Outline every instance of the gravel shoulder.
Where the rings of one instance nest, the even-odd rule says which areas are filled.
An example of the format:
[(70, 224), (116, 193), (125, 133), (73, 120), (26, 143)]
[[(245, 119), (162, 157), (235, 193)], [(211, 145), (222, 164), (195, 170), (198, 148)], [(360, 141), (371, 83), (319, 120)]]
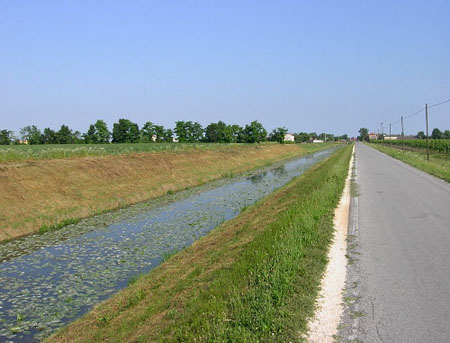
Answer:
[(321, 290), (318, 298), (315, 316), (309, 324), (309, 333), (308, 342), (313, 343), (320, 343), (333, 342), (338, 330), (338, 326), (343, 310), (343, 289), (345, 284), (346, 276), (347, 260), (346, 256), (347, 248), (347, 230), (349, 222), (349, 213), (351, 194), (351, 176), (354, 159), (353, 156), (350, 161), (350, 167), (341, 199), (338, 206), (335, 211), (334, 224), (335, 229), (334, 238), (328, 254), (328, 264), (323, 278), (321, 284)]

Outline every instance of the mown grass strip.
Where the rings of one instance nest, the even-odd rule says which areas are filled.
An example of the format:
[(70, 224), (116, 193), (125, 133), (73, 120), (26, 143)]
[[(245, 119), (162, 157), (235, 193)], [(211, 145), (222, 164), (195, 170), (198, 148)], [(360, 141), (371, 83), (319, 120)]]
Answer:
[(333, 236), (333, 215), (344, 186), (352, 150), (351, 146), (339, 150), (331, 156), (265, 199), (248, 208), (238, 217), (220, 226), (188, 248), (173, 256), (150, 273), (137, 279), (134, 283), (77, 321), (50, 338), (48, 342), (279, 342), (298, 341), (306, 329), (308, 318), (313, 314), (315, 301), (327, 260), (327, 251)]
[(387, 147), (380, 144), (370, 144), (370, 146), (388, 155), (404, 162), (410, 165), (428, 173), (444, 180), (450, 183), (450, 155), (440, 154), (431, 154), (429, 162), (426, 159), (426, 153), (417, 151), (403, 151), (398, 148)]

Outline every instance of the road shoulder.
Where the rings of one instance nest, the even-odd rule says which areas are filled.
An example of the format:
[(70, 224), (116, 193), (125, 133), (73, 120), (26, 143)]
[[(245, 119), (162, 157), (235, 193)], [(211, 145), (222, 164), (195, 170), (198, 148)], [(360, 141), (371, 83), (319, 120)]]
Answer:
[(338, 332), (338, 325), (343, 312), (343, 289), (345, 285), (347, 262), (347, 233), (349, 222), (349, 216), (351, 196), (352, 173), (354, 160), (354, 149), (353, 154), (349, 164), (349, 170), (342, 196), (338, 206), (335, 210), (335, 215), (334, 222), (335, 232), (333, 242), (328, 253), (328, 262), (326, 270), (320, 286), (321, 290), (317, 302), (317, 307), (315, 315), (313, 319), (309, 324), (308, 342), (313, 343), (317, 343), (334, 342), (336, 336)]

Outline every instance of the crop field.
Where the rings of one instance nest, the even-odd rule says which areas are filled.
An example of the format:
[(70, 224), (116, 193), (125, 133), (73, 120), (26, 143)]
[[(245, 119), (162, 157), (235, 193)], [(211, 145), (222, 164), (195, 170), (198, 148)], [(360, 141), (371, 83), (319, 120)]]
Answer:
[[(432, 152), (444, 154), (450, 154), (450, 139), (430, 139), (429, 142), (430, 151)], [(414, 139), (412, 140), (404, 140), (403, 143), (405, 147), (414, 149), (415, 150), (421, 150), (426, 151), (427, 147), (426, 139)], [(390, 146), (397, 147), (402, 147), (402, 140), (377, 140), (375, 141), (371, 141), (371, 143)]]

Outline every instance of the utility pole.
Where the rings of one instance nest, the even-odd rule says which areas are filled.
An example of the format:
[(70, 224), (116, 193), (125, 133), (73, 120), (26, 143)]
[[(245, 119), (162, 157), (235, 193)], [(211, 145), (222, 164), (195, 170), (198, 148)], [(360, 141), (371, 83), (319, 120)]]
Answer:
[(404, 149), (404, 131), (403, 120), (403, 116), (401, 116), (401, 130), (402, 146), (402, 152)]
[(391, 122), (389, 125), (389, 136), (390, 138), (388, 139), (392, 140), (391, 131)]
[(427, 154), (427, 161), (429, 161), (429, 140), (428, 123), (428, 106), (429, 105), (425, 104), (425, 108), (426, 122), (426, 136)]

